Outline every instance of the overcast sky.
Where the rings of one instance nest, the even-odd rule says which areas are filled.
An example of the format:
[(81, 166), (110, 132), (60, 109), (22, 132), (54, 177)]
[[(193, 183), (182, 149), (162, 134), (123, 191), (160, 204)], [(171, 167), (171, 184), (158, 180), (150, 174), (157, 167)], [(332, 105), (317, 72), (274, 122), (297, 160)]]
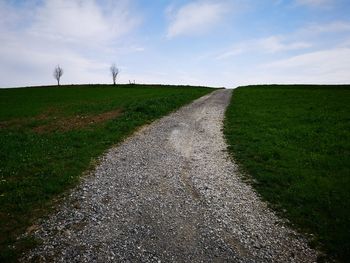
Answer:
[(350, 0), (150, 0), (0, 0), (0, 87), (4, 87), (54, 84), (53, 69), (58, 63), (64, 70), (61, 84), (96, 83), (112, 83), (109, 67), (114, 62), (121, 70), (118, 82), (126, 83), (130, 80), (139, 83), (187, 84), (196, 85), (233, 87), (244, 84), (281, 83), (350, 83)]

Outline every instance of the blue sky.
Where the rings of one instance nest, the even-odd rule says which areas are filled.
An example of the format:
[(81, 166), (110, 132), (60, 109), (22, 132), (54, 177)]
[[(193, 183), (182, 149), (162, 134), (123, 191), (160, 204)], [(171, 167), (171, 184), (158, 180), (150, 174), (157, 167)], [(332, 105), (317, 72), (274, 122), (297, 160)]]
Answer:
[(0, 87), (56, 84), (52, 74), (54, 67), (58, 64), (64, 68), (62, 84), (95, 83), (112, 83), (109, 68), (115, 62), (121, 71), (117, 82), (126, 83), (130, 80), (139, 83), (186, 84), (195, 85), (235, 87), (239, 85), (271, 83), (350, 83), (350, 0), (344, 0), (180, 0), (0, 0)]

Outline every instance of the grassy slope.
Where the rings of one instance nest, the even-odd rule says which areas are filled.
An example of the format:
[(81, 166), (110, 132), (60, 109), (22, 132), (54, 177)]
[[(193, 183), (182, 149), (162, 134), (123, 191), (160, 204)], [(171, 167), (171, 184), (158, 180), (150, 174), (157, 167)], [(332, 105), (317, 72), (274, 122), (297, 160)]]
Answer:
[[(117, 87), (105, 86), (75, 86), (55, 88), (33, 88), (0, 90), (0, 121), (3, 125), (0, 129), (0, 255), (0, 261), (16, 258), (15, 252), (6, 248), (10, 244), (14, 244), (14, 238), (33, 222), (35, 218), (46, 213), (49, 205), (53, 198), (76, 183), (82, 172), (91, 167), (92, 161), (112, 145), (119, 142), (136, 128), (157, 118), (211, 91), (212, 89), (188, 87), (172, 87), (129, 85)], [(33, 127), (51, 123), (58, 119), (70, 118), (77, 115), (81, 116), (98, 114), (116, 109), (122, 109), (122, 115), (114, 119), (105, 122), (68, 131), (54, 131), (39, 134), (33, 131)], [(21, 244), (17, 242), (17, 246), (26, 246), (26, 241)]]
[(242, 87), (234, 90), (232, 101), (226, 114), (225, 132), (232, 154), (245, 170), (255, 179), (253, 183), (260, 194), (295, 224), (304, 231), (315, 234), (317, 243), (321, 243), (329, 255), (345, 262), (350, 256), (350, 124), (350, 85), (346, 86), (260, 86)]

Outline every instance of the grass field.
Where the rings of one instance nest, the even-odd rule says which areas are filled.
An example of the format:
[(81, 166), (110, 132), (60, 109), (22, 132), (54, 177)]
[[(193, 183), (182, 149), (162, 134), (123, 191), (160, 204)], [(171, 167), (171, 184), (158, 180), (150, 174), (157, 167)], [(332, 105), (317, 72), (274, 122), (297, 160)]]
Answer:
[[(18, 254), (29, 246), (33, 246), (33, 240), (25, 240), (15, 241), (16, 236), (24, 232), (33, 222), (38, 217), (47, 214), (54, 199), (76, 183), (84, 171), (93, 167), (94, 162), (106, 149), (119, 142), (138, 127), (164, 115), (193, 100), (212, 91), (208, 88), (191, 87), (126, 85), (116, 86), (90, 86), (63, 86), (59, 88), (49, 87), (14, 89), (0, 89), (0, 262), (15, 260)], [(14, 249), (8, 247), (15, 245)]]
[(237, 88), (233, 93), (232, 101), (226, 113), (225, 128), (225, 133), (231, 153), (251, 179), (254, 186), (264, 199), (269, 201), (280, 213), (286, 217), (298, 228), (307, 233), (314, 234), (313, 244), (322, 247), (327, 253), (327, 257), (332, 257), (344, 262), (350, 258), (350, 86), (304, 86), (254, 86)]

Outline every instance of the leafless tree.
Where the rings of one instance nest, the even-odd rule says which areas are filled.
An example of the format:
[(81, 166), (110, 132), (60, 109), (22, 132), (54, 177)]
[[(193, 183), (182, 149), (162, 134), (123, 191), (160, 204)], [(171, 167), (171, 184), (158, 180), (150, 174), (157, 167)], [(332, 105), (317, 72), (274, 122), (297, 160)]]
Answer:
[(116, 79), (120, 71), (116, 66), (117, 65), (113, 64), (112, 65), (110, 68), (110, 69), (112, 76), (113, 80), (113, 84), (116, 85)]
[(53, 75), (56, 80), (57, 80), (58, 86), (60, 86), (60, 79), (63, 74), (63, 70), (58, 64), (54, 70), (54, 71)]

